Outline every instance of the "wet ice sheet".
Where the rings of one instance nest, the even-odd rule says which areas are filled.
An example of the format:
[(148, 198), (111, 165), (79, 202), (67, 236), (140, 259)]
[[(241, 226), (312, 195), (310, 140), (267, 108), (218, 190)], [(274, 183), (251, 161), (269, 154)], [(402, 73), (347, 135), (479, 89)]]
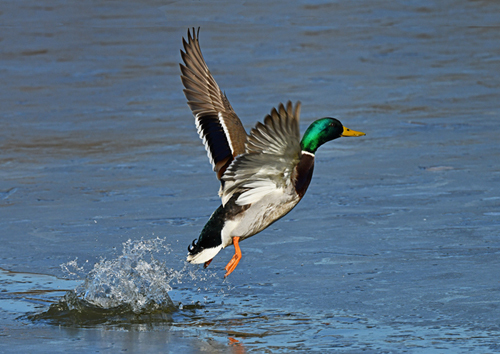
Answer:
[(19, 273), (7, 271), (0, 268), (0, 285), (2, 290), (0, 294), (0, 309), (5, 313), (9, 313), (13, 315), (37, 311), (51, 304), (51, 299), (62, 296), (65, 292), (76, 287), (80, 282), (56, 278), (48, 275), (32, 273)]
[[(172, 292), (183, 301), (178, 303), (176, 308), (170, 308), (160, 312), (150, 309), (140, 313), (129, 312), (123, 306), (108, 309), (93, 307), (71, 298), (76, 293), (68, 292), (63, 301), (53, 290), (35, 291), (36, 287), (47, 288), (47, 284), (75, 286), (74, 282), (37, 274), (2, 272), (2, 285), (7, 278), (11, 289), (16, 289), (26, 283), (31, 284), (30, 291), (2, 294), (1, 304), (3, 311), (19, 314), (24, 312), (33, 313), (34, 307), (23, 308), (23, 304), (36, 302), (39, 314), (26, 316), (16, 319), (26, 321), (25, 327), (38, 335), (54, 336), (54, 340), (38, 350), (51, 351), (61, 347), (87, 351), (92, 349), (108, 351), (130, 349), (131, 341), (135, 350), (158, 350), (167, 342), (170, 349), (195, 351), (202, 350), (222, 350), (225, 346), (234, 351), (259, 350), (270, 346), (276, 352), (304, 351), (315, 352), (338, 349), (355, 352), (359, 350), (377, 352), (388, 350), (427, 350), (431, 347), (437, 348), (439, 353), (456, 352), (457, 348), (469, 351), (475, 349), (485, 351), (496, 348), (491, 330), (455, 326), (448, 320), (430, 327), (417, 322), (407, 323), (395, 321), (390, 326), (366, 317), (341, 311), (332, 312), (325, 309), (304, 313), (299, 311), (285, 312), (283, 308), (275, 309), (248, 298), (248, 289), (244, 286), (233, 288), (225, 293), (212, 294), (210, 301), (206, 296), (193, 296), (193, 287)], [(11, 347), (22, 332), (15, 327), (6, 326), (2, 330), (2, 336), (6, 339), (0, 346), (6, 352), (14, 351), (16, 347)], [(274, 284), (255, 283), (251, 292), (267, 294), (273, 291)], [(56, 304), (41, 312), (44, 302), (53, 301), (59, 297), (60, 306)], [(78, 315), (71, 315), (68, 309), (63, 308), (64, 303), (80, 311)], [(26, 339), (26, 350), (34, 350), (34, 346)], [(110, 343), (103, 347), (94, 342), (103, 340)], [(60, 329), (54, 332), (48, 324)], [(211, 286), (205, 282), (206, 290)], [(198, 277), (199, 285), (204, 283)], [(157, 336), (163, 332), (163, 339)]]
[[(217, 186), (181, 91), (178, 68), (180, 39), (188, 27), (202, 25), (201, 39), (206, 61), (248, 129), (280, 101), (302, 100), (302, 130), (316, 117), (334, 115), (351, 128), (368, 133), (363, 139), (340, 139), (321, 148), (310, 190), (296, 209), (272, 228), (242, 244), (244, 259), (225, 284), (221, 279), (231, 251), (223, 252), (209, 268), (215, 275), (208, 284), (185, 283), (172, 292), (173, 301), (206, 301), (204, 309), (180, 313), (175, 326), (140, 332), (62, 330), (13, 320), (18, 316), (2, 312), (3, 346), (18, 351), (21, 342), (27, 350), (53, 351), (52, 342), (79, 349), (93, 343), (98, 350), (164, 348), (167, 341), (189, 353), (203, 348), (234, 349), (228, 338), (236, 338), (243, 347), (286, 351), (314, 348), (317, 343), (355, 353), (361, 348), (374, 351), (496, 352), (498, 335), (499, 261), (498, 79), (500, 62), (497, 1), (332, 3), (306, 2), (284, 6), (278, 3), (226, 4), (102, 3), (70, 4), (54, 1), (41, 6), (17, 0), (2, 7), (1, 97), (0, 165), (1, 267), (10, 270), (62, 276), (60, 265), (77, 258), (91, 267), (103, 257), (112, 258), (127, 239), (165, 237), (177, 256), (164, 258), (169, 267), (180, 267), (189, 242), (197, 236), (211, 212), (218, 206)], [(34, 333), (46, 340), (33, 343)]]

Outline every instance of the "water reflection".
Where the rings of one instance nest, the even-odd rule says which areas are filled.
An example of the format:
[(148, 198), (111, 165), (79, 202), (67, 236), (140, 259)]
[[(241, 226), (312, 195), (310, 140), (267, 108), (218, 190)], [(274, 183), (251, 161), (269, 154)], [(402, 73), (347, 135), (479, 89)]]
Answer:
[(228, 337), (229, 347), (230, 349), (231, 347), (231, 352), (235, 354), (242, 354), (246, 353), (246, 351), (244, 345), (238, 340), (232, 337)]

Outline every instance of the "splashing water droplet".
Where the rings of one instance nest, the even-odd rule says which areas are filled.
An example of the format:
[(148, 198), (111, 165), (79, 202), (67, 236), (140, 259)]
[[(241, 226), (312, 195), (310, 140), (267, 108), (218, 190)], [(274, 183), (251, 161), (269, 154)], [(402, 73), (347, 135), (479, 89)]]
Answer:
[(168, 252), (169, 248), (164, 244), (164, 240), (157, 238), (152, 240), (127, 241), (123, 245), (122, 255), (113, 260), (100, 260), (89, 273), (84, 283), (76, 289), (77, 293), (83, 294), (82, 298), (92, 304), (104, 308), (110, 308), (126, 304), (131, 306), (133, 312), (140, 312), (146, 307), (155, 304), (160, 306), (173, 304), (167, 292), (171, 290), (170, 281), (177, 276), (177, 272), (167, 268), (163, 263), (154, 258), (154, 254), (162, 251)]
[[(85, 276), (85, 281), (74, 290), (67, 292), (65, 296), (44, 312), (28, 316), (33, 321), (43, 320), (56, 324), (84, 325), (106, 323), (147, 323), (171, 321), (171, 313), (185, 307), (180, 301), (177, 307), (168, 294), (172, 289), (171, 284), (189, 283), (184, 285), (184, 289), (191, 286), (201, 292), (198, 282), (205, 283), (218, 274), (214, 272), (198, 272), (185, 261), (182, 269), (177, 270), (166, 267), (165, 263), (160, 261), (161, 257), (171, 253), (171, 250), (165, 239), (156, 238), (151, 240), (129, 240), (123, 244), (122, 254), (110, 260), (102, 259), (85, 275), (84, 267), (79, 267), (76, 259), (60, 266), (70, 277), (79, 276)], [(202, 305), (195, 300), (199, 295), (180, 290), (179, 294), (184, 302), (192, 301), (190, 307)], [(205, 304), (209, 298), (204, 298)]]

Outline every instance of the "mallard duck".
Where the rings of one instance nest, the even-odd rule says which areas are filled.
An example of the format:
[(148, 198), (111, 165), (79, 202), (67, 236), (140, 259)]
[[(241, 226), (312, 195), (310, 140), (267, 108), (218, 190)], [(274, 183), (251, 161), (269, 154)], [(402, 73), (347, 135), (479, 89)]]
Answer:
[(264, 123), (258, 123), (248, 135), (225, 95), (220, 89), (210, 72), (203, 58), (199, 44), (199, 27), (197, 34), (193, 28), (192, 33), (188, 29), (187, 40), (183, 38), (184, 51), (180, 50), (184, 64), (180, 64), (182, 82), (185, 88), (183, 91), (194, 116), (198, 133), (204, 144), (210, 161), (217, 176), (221, 183), (219, 193), (222, 203), (211, 216), (201, 232), (200, 237), (189, 245), (187, 261), (196, 264), (204, 263), (205, 268), (223, 248), (234, 244), (235, 254), (225, 268), (225, 277), (232, 273), (242, 258), (239, 242), (260, 232), (292, 210), (303, 197), (310, 183), (313, 172), (316, 151), (323, 143), (342, 137), (362, 136), (366, 134), (345, 128), (338, 119), (328, 117), (317, 120), (310, 125), (301, 140), (299, 129), (300, 102), (296, 103), (294, 108), (290, 101), (285, 105), (281, 104), (264, 117)]

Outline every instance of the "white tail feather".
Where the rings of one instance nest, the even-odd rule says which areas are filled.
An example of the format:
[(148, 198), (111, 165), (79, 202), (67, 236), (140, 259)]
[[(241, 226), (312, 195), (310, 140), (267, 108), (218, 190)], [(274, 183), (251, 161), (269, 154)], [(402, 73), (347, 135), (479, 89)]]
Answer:
[(222, 245), (219, 245), (219, 246), (211, 248), (204, 249), (200, 252), (195, 254), (189, 254), (187, 258), (187, 261), (193, 264), (197, 264), (204, 263), (210, 260), (216, 256), (220, 251), (222, 249)]

